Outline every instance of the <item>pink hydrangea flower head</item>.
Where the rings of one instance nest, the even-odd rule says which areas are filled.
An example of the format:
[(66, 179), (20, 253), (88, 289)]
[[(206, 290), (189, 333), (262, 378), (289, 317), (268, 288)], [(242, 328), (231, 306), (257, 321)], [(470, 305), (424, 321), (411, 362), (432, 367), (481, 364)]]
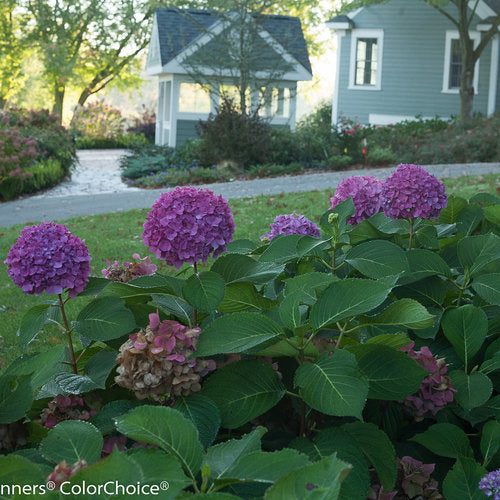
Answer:
[(353, 176), (345, 178), (339, 183), (331, 200), (332, 204), (330, 209), (334, 208), (340, 203), (348, 198), (352, 197), (355, 208), (355, 213), (348, 219), (348, 223), (355, 225), (375, 214), (379, 212), (381, 208), (381, 202), (380, 195), (382, 191), (383, 182), (370, 175), (364, 176)]
[(320, 237), (320, 231), (316, 224), (315, 224), (304, 216), (300, 214), (291, 213), (293, 214), (280, 215), (275, 218), (273, 223), (270, 224), (271, 231), (261, 236), (261, 240), (267, 239), (270, 241), (277, 236), (281, 234), (286, 235), (295, 234), (304, 235), (308, 235), (316, 237)]
[(201, 260), (205, 263), (209, 256), (217, 257), (221, 253), (225, 251), (227, 243), (231, 242), (235, 227), (231, 212), (226, 200), (221, 196), (217, 196), (210, 190), (202, 190), (188, 185), (188, 187), (178, 187), (174, 190), (163, 194), (156, 201), (147, 216), (142, 237), (145, 245), (160, 259), (164, 260), (167, 264), (180, 268), (184, 262), (194, 264)]
[(84, 241), (73, 235), (65, 226), (51, 222), (43, 222), (38, 225), (26, 226), (21, 233), (17, 241), (10, 250), (4, 263), (8, 265), (8, 273), (18, 287), (28, 294), (41, 294), (45, 291), (49, 294), (61, 294), (66, 288), (71, 298), (77, 296), (84, 288), (89, 278), (91, 270), (89, 263), (91, 258)]
[(429, 376), (425, 377), (418, 392), (409, 396), (403, 401), (403, 405), (406, 411), (418, 420), (428, 417), (433, 417), (449, 403), (453, 401), (453, 393), (456, 392), (452, 385), (450, 377), (446, 375), (447, 371), (447, 366), (444, 358), (437, 359), (432, 354), (428, 347), (424, 346), (418, 351), (414, 351), (414, 342), (400, 349), (414, 359), (425, 369), (429, 372)]
[(434, 176), (420, 166), (411, 164), (400, 164), (383, 185), (382, 194), (382, 208), (386, 216), (394, 219), (419, 217), (423, 219), (438, 218), (442, 209), (447, 206), (447, 196), (445, 192), (445, 186)]

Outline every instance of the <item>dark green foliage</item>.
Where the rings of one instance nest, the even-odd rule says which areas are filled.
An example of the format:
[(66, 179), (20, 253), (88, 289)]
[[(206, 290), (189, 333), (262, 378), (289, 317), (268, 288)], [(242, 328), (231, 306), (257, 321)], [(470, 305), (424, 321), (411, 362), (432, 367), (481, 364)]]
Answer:
[(206, 122), (199, 122), (197, 130), (201, 140), (199, 151), (199, 157), (201, 165), (208, 166), (222, 162), (234, 162), (239, 168), (245, 168), (251, 165), (265, 163), (271, 155), (271, 142), (270, 133), (271, 129), (268, 123), (259, 116), (257, 111), (247, 114), (242, 114), (231, 99), (224, 99), (216, 115), (211, 114)]

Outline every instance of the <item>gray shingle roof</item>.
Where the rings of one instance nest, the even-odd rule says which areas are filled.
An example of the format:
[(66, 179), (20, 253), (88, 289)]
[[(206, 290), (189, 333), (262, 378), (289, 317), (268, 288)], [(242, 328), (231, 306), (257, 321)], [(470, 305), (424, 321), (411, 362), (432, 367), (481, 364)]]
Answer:
[[(156, 16), (159, 36), (161, 60), (163, 66), (178, 55), (217, 22), (219, 18), (216, 13), (204, 10), (169, 8), (156, 8)], [(260, 25), (298, 61), (307, 71), (312, 72), (306, 45), (299, 18), (294, 17), (270, 15), (258, 15)]]
[(500, 13), (500, 0), (484, 0), (487, 5), (492, 9), (498, 13)]

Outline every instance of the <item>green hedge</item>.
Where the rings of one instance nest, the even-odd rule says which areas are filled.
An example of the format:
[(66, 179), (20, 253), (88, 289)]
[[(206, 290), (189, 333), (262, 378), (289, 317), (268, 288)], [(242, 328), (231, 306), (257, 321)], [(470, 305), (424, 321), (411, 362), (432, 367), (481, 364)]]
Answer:
[(0, 183), (0, 199), (7, 201), (12, 199), (20, 195), (32, 193), (54, 186), (64, 178), (66, 174), (65, 170), (59, 161), (55, 159), (46, 159), (33, 165), (24, 171), (32, 174), (28, 177), (24, 178), (16, 178), (18, 177), (9, 178)]

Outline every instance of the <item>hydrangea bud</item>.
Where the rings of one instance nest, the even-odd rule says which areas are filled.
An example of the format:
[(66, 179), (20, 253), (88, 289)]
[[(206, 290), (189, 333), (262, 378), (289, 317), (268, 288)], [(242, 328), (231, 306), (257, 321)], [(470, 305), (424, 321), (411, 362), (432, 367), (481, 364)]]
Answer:
[(261, 241), (266, 241), (264, 240), (272, 241), (272, 239), (281, 234), (286, 235), (295, 234), (304, 235), (308, 235), (316, 237), (320, 237), (320, 231), (316, 224), (315, 224), (304, 216), (300, 214), (292, 214), (280, 215), (275, 218), (273, 223), (270, 224), (271, 231), (261, 236)]
[(393, 219), (406, 218), (421, 218), (426, 219), (439, 217), (441, 209), (447, 206), (447, 196), (445, 192), (445, 186), (434, 176), (420, 166), (411, 164), (400, 164), (392, 175), (386, 179), (381, 193), (382, 207), (385, 215)]
[(88, 280), (91, 271), (89, 263), (91, 258), (84, 242), (72, 234), (65, 226), (51, 222), (43, 222), (39, 225), (26, 226), (21, 233), (17, 241), (12, 247), (4, 263), (8, 265), (8, 273), (18, 287), (28, 294), (41, 294), (45, 291), (49, 294), (62, 294), (63, 290), (67, 289), (70, 297), (74, 297), (83, 290)]
[(413, 351), (414, 341), (400, 350), (407, 352), (410, 357), (415, 360), (431, 374), (428, 377), (424, 378), (420, 388), (416, 394), (407, 396), (403, 403), (404, 409), (418, 420), (428, 417), (433, 417), (449, 403), (453, 401), (453, 392), (456, 392), (452, 385), (450, 377), (446, 375), (447, 371), (447, 366), (444, 358), (436, 359), (432, 354), (428, 347), (424, 346), (418, 351)]
[(200, 190), (192, 187), (178, 187), (174, 190), (163, 194), (156, 201), (147, 216), (142, 237), (145, 245), (160, 259), (164, 260), (167, 264), (180, 268), (184, 262), (194, 264), (200, 261), (206, 262), (210, 255), (216, 257), (225, 251), (227, 243), (231, 242), (235, 227), (231, 212), (227, 202), (222, 196), (215, 196), (213, 192), (208, 190)]

